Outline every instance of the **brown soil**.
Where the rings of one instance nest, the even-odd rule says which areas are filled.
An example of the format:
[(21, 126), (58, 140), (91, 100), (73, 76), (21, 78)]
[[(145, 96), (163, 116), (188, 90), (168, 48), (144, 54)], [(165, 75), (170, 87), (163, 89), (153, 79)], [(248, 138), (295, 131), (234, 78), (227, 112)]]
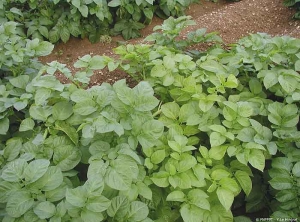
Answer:
[[(233, 43), (242, 37), (252, 33), (262, 32), (277, 36), (288, 35), (293, 37), (300, 38), (300, 20), (293, 20), (292, 17), (295, 12), (294, 10), (283, 6), (283, 0), (242, 0), (238, 2), (229, 2), (225, 0), (221, 0), (217, 3), (201, 0), (200, 4), (192, 4), (186, 12), (187, 15), (191, 15), (196, 24), (186, 29), (182, 34), (183, 37), (190, 31), (205, 27), (208, 32), (218, 31), (225, 43)], [(73, 65), (76, 60), (86, 54), (95, 55), (101, 55), (114, 56), (112, 49), (117, 46), (118, 41), (125, 41), (119, 36), (112, 38), (111, 43), (102, 43), (92, 44), (86, 39), (80, 39), (72, 38), (66, 44), (62, 43), (57, 44), (52, 54), (40, 60), (45, 63), (56, 60), (67, 65), (71, 70), (75, 72)], [(119, 79), (127, 78), (129, 82), (132, 81), (124, 72), (116, 71), (109, 73), (106, 69), (95, 73), (91, 80), (90, 85), (100, 84), (104, 82), (112, 83)], [(142, 38), (126, 41), (133, 44), (141, 42), (145, 36), (149, 35), (152, 31), (154, 26), (159, 25), (164, 21), (155, 17), (150, 25), (141, 31)], [(65, 81), (62, 75), (57, 75), (60, 80)]]

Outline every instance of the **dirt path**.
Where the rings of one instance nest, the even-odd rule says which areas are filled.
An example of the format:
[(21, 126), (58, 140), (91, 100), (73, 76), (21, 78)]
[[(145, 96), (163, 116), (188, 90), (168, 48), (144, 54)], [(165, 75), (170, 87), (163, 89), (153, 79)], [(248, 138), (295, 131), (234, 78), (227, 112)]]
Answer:
[[(190, 31), (206, 27), (208, 32), (217, 31), (223, 39), (225, 43), (231, 43), (235, 42), (242, 37), (251, 33), (264, 32), (273, 35), (289, 35), (293, 37), (300, 38), (300, 20), (293, 20), (292, 17), (295, 12), (294, 10), (283, 6), (283, 0), (242, 0), (238, 2), (232, 2), (230, 3), (225, 0), (220, 0), (216, 3), (201, 0), (200, 4), (192, 4), (185, 14), (191, 15), (196, 23), (196, 25), (190, 27), (184, 31), (183, 36)], [(68, 65), (69, 68), (74, 71), (72, 64), (80, 57), (87, 54), (96, 55), (106, 55), (110, 56), (113, 54), (112, 49), (117, 46), (117, 41), (125, 41), (119, 36), (112, 38), (112, 43), (102, 43), (92, 44), (86, 39), (77, 39), (73, 38), (65, 44), (61, 43), (57, 44), (52, 54), (47, 57), (42, 59), (42, 62), (49, 62), (55, 60)], [(102, 82), (107, 82), (112, 83), (118, 79), (128, 77), (127, 75), (121, 72), (108, 73), (105, 69), (103, 72), (98, 72), (92, 77), (91, 84), (98, 84)], [(158, 18), (154, 18), (151, 24), (141, 31), (143, 37), (141, 38), (128, 41), (128, 43), (136, 43), (141, 42), (144, 37), (151, 33), (154, 26), (161, 24), (163, 21)], [(59, 79), (63, 80), (63, 76), (58, 76)]]
[(300, 21), (293, 20), (292, 17), (294, 13), (294, 10), (284, 7), (281, 0), (242, 0), (242, 1), (229, 4), (224, 4), (219, 8), (212, 12), (206, 13), (202, 16), (198, 15), (196, 11), (191, 11), (191, 14), (196, 22), (198, 27), (206, 27), (210, 31), (218, 31), (225, 42), (230, 43), (237, 41), (240, 38), (250, 33), (264, 32), (273, 35), (289, 35), (295, 37), (300, 38)]

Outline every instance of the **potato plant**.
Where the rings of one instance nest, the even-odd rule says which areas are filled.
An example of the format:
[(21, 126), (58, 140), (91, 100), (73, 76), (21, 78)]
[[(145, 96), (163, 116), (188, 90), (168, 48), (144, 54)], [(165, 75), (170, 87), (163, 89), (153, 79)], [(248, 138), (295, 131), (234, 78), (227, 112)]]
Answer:
[(174, 0), (161, 1), (147, 0), (89, 0), (32, 0), (28, 1), (22, 0), (3, 0), (0, 4), (0, 24), (7, 21), (12, 21), (20, 23), (20, 28), (22, 28), (28, 37), (33, 39), (38, 38), (42, 40), (47, 40), (53, 43), (60, 41), (67, 42), (71, 36), (84, 38), (88, 37), (91, 42), (98, 42), (103, 35), (113, 35), (122, 34), (125, 39), (134, 38), (140, 36), (139, 30), (151, 22), (154, 14), (164, 18), (171, 16), (179, 16), (184, 14), (184, 10), (195, 0), (182, 0), (178, 1)]
[[(23, 70), (24, 66), (17, 60), (12, 67), (9, 60), (5, 60), (0, 70), (2, 76), (0, 90), (0, 218), (4, 221), (84, 221), (139, 222), (250, 221), (247, 214), (263, 210), (271, 217), (295, 219), (299, 217), (300, 152), (299, 147), (300, 135), (298, 129), (299, 122), (300, 78), (300, 40), (288, 37), (271, 37), (266, 34), (252, 34), (242, 39), (228, 49), (223, 49), (218, 36), (214, 33), (206, 33), (204, 29), (193, 32), (184, 40), (175, 39), (183, 27), (192, 23), (189, 17), (181, 17), (177, 19), (170, 18), (161, 26), (154, 28), (162, 31), (147, 38), (147, 44), (119, 46), (114, 51), (121, 56), (117, 60), (104, 56), (82, 56), (74, 65), (79, 71), (73, 75), (65, 65), (54, 61), (42, 67), (34, 60), (29, 55), (30, 72), (9, 72), (13, 66)], [(106, 83), (86, 88), (93, 71), (106, 67), (110, 70), (122, 69), (138, 81), (135, 87), (129, 88), (123, 79), (111, 85)], [(213, 46), (205, 51), (189, 50), (194, 43), (212, 42)], [(70, 79), (68, 84), (62, 84), (54, 76), (58, 71)], [(43, 51), (43, 56), (52, 50), (51, 44), (41, 43), (46, 46)], [(2, 33), (2, 40), (10, 33)], [(242, 216), (239, 211), (242, 207), (245, 211)], [(17, 26), (12, 26), (11, 30), (17, 30)], [(19, 50), (30, 50), (23, 46)]]

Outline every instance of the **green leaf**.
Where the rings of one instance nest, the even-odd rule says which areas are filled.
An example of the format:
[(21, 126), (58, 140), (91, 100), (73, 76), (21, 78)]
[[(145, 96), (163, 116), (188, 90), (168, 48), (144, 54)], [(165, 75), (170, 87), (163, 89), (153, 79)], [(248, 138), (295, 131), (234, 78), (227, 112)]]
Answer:
[(295, 64), (295, 71), (300, 71), (300, 59), (296, 61)]
[(52, 114), (54, 119), (57, 120), (65, 120), (69, 118), (73, 113), (72, 104), (66, 101), (62, 102), (59, 102), (54, 105), (52, 109)]
[(263, 80), (264, 85), (266, 89), (268, 89), (273, 86), (277, 83), (278, 83), (278, 76), (277, 72), (273, 71), (271, 71), (267, 70), (269, 71), (264, 71), (262, 72), (266, 72), (265, 76)]
[(212, 132), (209, 137), (210, 137), (210, 143), (212, 147), (219, 146), (223, 144), (226, 140), (226, 137), (221, 134), (217, 132)]
[(155, 185), (157, 185), (159, 187), (165, 187), (169, 186), (169, 180), (168, 182), (169, 173), (164, 171), (159, 171), (158, 173), (154, 173), (152, 177), (151, 178), (151, 179)]
[(32, 105), (29, 110), (30, 116), (34, 119), (36, 120), (40, 120), (46, 122), (47, 118), (52, 114), (52, 107), (48, 106), (42, 106), (44, 107), (33, 105)]
[[(36, 56), (46, 56), (50, 54), (54, 48), (54, 45), (49, 42), (45, 41), (41, 41), (35, 49)], [(46, 38), (48, 38), (48, 30), (43, 34), (47, 35)]]
[(184, 222), (196, 222), (203, 221), (203, 218), (204, 210), (201, 209), (193, 205), (189, 204), (185, 204), (181, 206), (180, 211), (181, 217), (183, 218)]
[(279, 191), (276, 195), (276, 199), (280, 202), (286, 202), (294, 200), (297, 198), (297, 194), (295, 190), (283, 190)]
[(148, 216), (149, 212), (148, 206), (144, 203), (139, 201), (133, 201), (130, 205), (128, 213), (128, 219), (134, 221), (141, 221), (145, 219)]
[(135, 110), (143, 112), (147, 111), (151, 111), (152, 110), (159, 104), (159, 100), (156, 97), (152, 96), (147, 96), (141, 95), (136, 98), (133, 106)]
[(230, 191), (221, 187), (220, 186), (217, 190), (217, 195), (220, 202), (227, 211), (230, 209), (234, 199), (234, 194)]
[(83, 101), (82, 101), (76, 104), (75, 105), (73, 108), (74, 113), (76, 113), (80, 115), (86, 116), (93, 113), (97, 110), (96, 103), (92, 100), (85, 100)]
[(128, 199), (124, 196), (119, 196), (112, 198), (110, 207), (107, 209), (107, 213), (110, 217), (115, 218), (120, 218), (124, 217), (127, 213), (129, 209), (130, 205)]
[(6, 147), (5, 147), (3, 156), (5, 157), (7, 161), (11, 161), (15, 159), (19, 154), (22, 147), (22, 139), (18, 137), (14, 137), (6, 141)]
[(166, 155), (166, 154), (165, 150), (158, 150), (154, 152), (151, 156), (151, 162), (154, 164), (158, 164), (160, 163), (165, 159)]
[(148, 8), (145, 8), (143, 11), (144, 15), (149, 19), (152, 20), (154, 14), (152, 10), (153, 9)]
[(280, 75), (278, 78), (278, 80), (283, 89), (288, 93), (290, 93), (294, 92), (297, 87), (298, 83), (298, 81), (293, 77), (291, 77), (287, 75)]
[(133, 90), (126, 86), (126, 82), (121, 80), (119, 81), (117, 81), (113, 86), (118, 98), (123, 102), (121, 103), (123, 103), (127, 105), (133, 105), (135, 102), (136, 98), (135, 94)]
[(63, 182), (63, 175), (59, 167), (53, 166), (49, 166), (45, 174), (31, 185), (34, 187), (38, 187), (40, 189), (44, 191), (48, 191), (53, 190), (60, 186)]
[(56, 121), (55, 124), (55, 129), (63, 131), (70, 139), (75, 145), (79, 145), (78, 144), (79, 137), (77, 131), (76, 133), (76, 129), (65, 122), (63, 121)]
[(49, 164), (50, 166), (50, 161), (45, 159), (37, 159), (39, 160), (34, 160), (28, 164), (24, 171), (24, 177), (26, 181), (26, 182), (31, 183), (35, 182), (37, 180), (43, 176), (46, 172), (48, 168)]
[(176, 190), (174, 191), (169, 194), (168, 195), (166, 199), (168, 201), (173, 201), (184, 202), (185, 200), (185, 195), (182, 191)]
[(46, 38), (47, 39), (48, 39), (49, 33), (47, 27), (43, 26), (40, 26), (38, 29), (38, 30), (42, 36)]
[(286, 178), (274, 177), (276, 178), (272, 178), (269, 182), (272, 187), (277, 190), (281, 190), (292, 189), (293, 185), (293, 182), (291, 178)]
[(82, 5), (77, 9), (79, 10), (83, 17), (87, 17), (88, 15), (88, 10), (89, 12), (88, 6), (84, 5)]
[(239, 116), (246, 117), (250, 117), (253, 113), (253, 109), (250, 103), (246, 102), (239, 102), (238, 105), (238, 111), (237, 111)]
[(21, 181), (24, 177), (23, 175), (25, 169), (28, 165), (26, 161), (22, 159), (17, 159), (13, 161), (12, 161), (7, 164), (5, 169), (3, 170), (1, 174), (1, 178), (6, 181), (13, 182), (17, 182)]
[(237, 171), (236, 171), (234, 175), (237, 180), (242, 188), (246, 195), (249, 196), (250, 193), (252, 189), (252, 182), (248, 174), (244, 171), (239, 170)]
[(293, 164), (289, 158), (285, 157), (277, 157), (272, 160), (272, 167), (278, 169), (283, 169), (289, 172), (292, 170)]
[(147, 185), (142, 182), (139, 182), (135, 185), (137, 185), (138, 191), (140, 195), (149, 200), (152, 200), (152, 191)]
[(85, 210), (81, 211), (81, 218), (83, 222), (96, 222), (103, 221), (104, 217), (102, 213), (97, 212), (93, 212), (87, 209), (83, 209)]
[(265, 165), (265, 157), (263, 153), (263, 151), (255, 149), (251, 149), (250, 151), (249, 158), (248, 160), (251, 165), (255, 168), (263, 172)]
[(80, 150), (72, 145), (62, 145), (55, 148), (53, 156), (53, 163), (57, 166), (63, 171), (67, 171), (72, 169), (80, 162), (81, 158), (81, 154)]
[(120, 5), (121, 5), (121, 1), (119, 0), (113, 0), (109, 2), (108, 5), (110, 7), (116, 7)]
[(34, 200), (31, 196), (31, 194), (27, 191), (18, 191), (16, 192), (10, 196), (6, 205), (6, 211), (9, 216), (16, 218), (20, 217), (24, 214), (30, 209), (31, 209), (34, 204)]
[(241, 190), (239, 186), (236, 181), (232, 178), (222, 178), (219, 182), (219, 184), (221, 187), (230, 191), (235, 195), (233, 196), (237, 196), (240, 192)]
[(294, 175), (295, 176), (299, 178), (300, 178), (300, 161), (296, 163), (292, 169), (292, 172)]
[(9, 82), (14, 86), (21, 89), (25, 89), (29, 81), (29, 76), (27, 75), (21, 75), (15, 78), (9, 79)]
[(79, 187), (71, 189), (67, 189), (66, 192), (66, 201), (72, 205), (76, 207), (84, 207), (86, 205), (87, 195), (88, 194), (86, 189), (82, 186), (80, 187)]
[(9, 128), (9, 119), (7, 118), (2, 118), (4, 119), (0, 119), (0, 135), (6, 135), (7, 132)]
[(111, 204), (111, 201), (105, 197), (104, 196), (100, 196), (100, 197), (89, 198), (88, 202), (86, 206), (87, 209), (93, 212), (102, 212), (108, 209)]
[(194, 189), (190, 191), (189, 191), (188, 195), (188, 199), (190, 203), (202, 209), (206, 210), (210, 210), (210, 204), (208, 200), (206, 198), (210, 197), (202, 190), (198, 189)]
[(21, 132), (26, 131), (33, 130), (33, 129), (35, 125), (35, 123), (31, 118), (27, 118), (23, 120), (22, 121), (20, 125), (19, 131)]
[(77, 8), (79, 8), (81, 4), (81, 0), (73, 0), (71, 1), (72, 5), (73, 5)]
[(207, 112), (213, 107), (214, 103), (214, 101), (210, 101), (205, 99), (203, 99), (199, 101), (199, 107), (203, 112)]
[(56, 212), (56, 208), (54, 204), (48, 201), (44, 201), (36, 205), (33, 210), (36, 215), (41, 219), (46, 219), (52, 217)]
[(70, 33), (67, 27), (65, 26), (63, 26), (59, 31), (58, 33), (62, 41), (65, 43), (69, 40), (70, 36)]
[(161, 110), (162, 112), (165, 116), (174, 120), (179, 116), (180, 108), (178, 104), (174, 102), (170, 103), (163, 104), (161, 107)]
[(155, 65), (151, 70), (150, 76), (151, 75), (153, 77), (163, 77), (168, 74), (169, 71), (164, 67), (166, 66), (160, 65)]
[(131, 158), (132, 157), (120, 155), (120, 156), (109, 164), (111, 165), (107, 170), (105, 176), (105, 183), (112, 188), (118, 190), (128, 190), (131, 186), (131, 184), (133, 179), (137, 179), (139, 170), (136, 161)]
[(221, 160), (224, 156), (226, 152), (228, 147), (227, 145), (222, 145), (224, 146), (216, 146), (212, 147), (209, 151), (209, 157), (216, 160)]
[(89, 101), (93, 99), (93, 97), (91, 93), (86, 90), (81, 89), (77, 89), (79, 90), (76, 90), (72, 93), (70, 97), (72, 101), (76, 103), (80, 103), (86, 101), (86, 100)]
[(52, 91), (51, 89), (43, 88), (38, 88), (35, 94), (34, 100), (35, 98), (35, 104), (38, 105), (42, 105), (47, 103), (47, 99), (51, 96)]
[(262, 86), (260, 82), (257, 78), (251, 78), (251, 80), (249, 82), (249, 87), (252, 93), (255, 94), (260, 94), (262, 91)]
[(231, 176), (231, 173), (224, 169), (216, 169), (214, 170), (213, 170), (211, 174), (211, 178), (214, 180), (221, 180), (222, 178), (226, 178)]
[(197, 163), (197, 161), (195, 157), (187, 153), (185, 153), (180, 156), (180, 160), (177, 167), (177, 171), (180, 172), (184, 172), (190, 169), (196, 165)]
[(208, 60), (200, 64), (200, 67), (205, 70), (216, 73), (220, 74), (225, 73), (226, 73), (226, 71), (224, 67), (219, 63), (213, 60)]
[(132, 181), (130, 174), (124, 170), (125, 171), (120, 171), (111, 167), (110, 166), (107, 170), (105, 178), (105, 183), (110, 187), (117, 190), (126, 190), (130, 189), (130, 188)]

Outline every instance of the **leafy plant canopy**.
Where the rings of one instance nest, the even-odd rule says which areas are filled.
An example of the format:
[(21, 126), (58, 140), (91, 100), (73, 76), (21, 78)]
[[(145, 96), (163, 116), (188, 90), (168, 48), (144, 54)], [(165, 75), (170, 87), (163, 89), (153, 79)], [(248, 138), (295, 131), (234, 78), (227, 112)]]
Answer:
[[(249, 35), (227, 49), (220, 47), (221, 39), (214, 33), (206, 33), (205, 28), (190, 33), (185, 40), (175, 40), (184, 27), (193, 23), (188, 16), (175, 19), (171, 17), (155, 29), (160, 31), (147, 37), (145, 44), (120, 46), (114, 50), (119, 55), (119, 59), (113, 59), (106, 56), (82, 56), (73, 66), (81, 70), (74, 74), (63, 64), (54, 61), (43, 67), (34, 57), (50, 54), (53, 44), (36, 39), (28, 41), (16, 22), (7, 22), (0, 26), (1, 61), (0, 66), (0, 217), (2, 221), (44, 221), (57, 222), (61, 221), (168, 222), (250, 221), (248, 213), (263, 212), (274, 218), (298, 218), (300, 213), (299, 203), (300, 195), (300, 136), (299, 132), (300, 70), (300, 40), (288, 37), (272, 37), (261, 33)], [(93, 71), (106, 67), (111, 71), (117, 69), (123, 70), (139, 81), (135, 87), (129, 88), (123, 79), (111, 85), (106, 83), (86, 88)], [(85, 15), (87, 2), (71, 1), (73, 12)], [(210, 41), (213, 46), (205, 51), (189, 50), (191, 45)], [(54, 77), (58, 71), (69, 79), (69, 84), (62, 84)], [(110, 5), (117, 6), (120, 1), (111, 1)], [(60, 1), (50, 1), (49, 4), (58, 4)]]
[(125, 39), (128, 39), (140, 36), (139, 30), (150, 23), (154, 14), (164, 18), (171, 16), (179, 16), (184, 14), (184, 10), (195, 0), (171, 0), (165, 1), (143, 0), (129, 1), (131, 0), (64, 0), (32, 0), (28, 1), (22, 0), (3, 0), (0, 4), (0, 24), (4, 22), (11, 21), (18, 22), (21, 29), (23, 29), (27, 37), (32, 38), (37, 38), (41, 40), (47, 40), (53, 43), (60, 41), (67, 42), (71, 36), (78, 37), (88, 37), (92, 43), (99, 41), (102, 36), (122, 34)]

